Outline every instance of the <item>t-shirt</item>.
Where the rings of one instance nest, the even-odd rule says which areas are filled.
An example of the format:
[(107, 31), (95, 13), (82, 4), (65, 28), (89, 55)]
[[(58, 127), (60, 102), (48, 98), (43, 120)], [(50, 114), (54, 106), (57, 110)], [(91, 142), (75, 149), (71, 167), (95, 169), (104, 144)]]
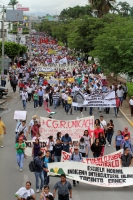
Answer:
[(4, 134), (4, 129), (5, 125), (1, 120), (0, 122), (0, 134)]
[[(65, 143), (72, 142), (72, 141), (71, 137), (67, 137), (63, 136), (61, 140), (61, 141)], [(63, 144), (63, 146), (69, 146), (69, 144)]]
[(82, 153), (86, 153), (86, 149), (87, 145), (84, 141), (82, 144), (80, 141), (79, 146), (79, 152)]
[[(17, 154), (21, 154), (25, 152), (24, 151), (21, 147), (26, 147), (26, 144), (24, 143), (22, 143), (19, 149), (16, 150)], [(15, 148), (18, 148), (19, 147), (19, 143), (16, 143), (15, 146)]]
[(121, 135), (117, 135), (115, 139), (116, 142), (116, 146), (120, 146), (122, 142), (122, 140), (125, 138)]
[(46, 158), (46, 155), (44, 158), (44, 164), (45, 168), (48, 168), (49, 158)]
[(72, 98), (70, 97), (68, 97), (67, 102), (68, 104), (72, 104)]
[(49, 139), (46, 143), (48, 146), (48, 151), (53, 151), (54, 141), (49, 141)]
[(34, 94), (34, 100), (38, 100), (38, 94)]
[(34, 190), (32, 189), (27, 190), (25, 187), (23, 187), (19, 189), (15, 194), (15, 196), (20, 196), (18, 197), (27, 199), (28, 196), (31, 196), (35, 194)]
[(104, 135), (104, 131), (101, 127), (100, 129), (96, 129), (94, 130), (94, 134), (95, 138), (98, 138), (99, 137), (99, 133), (102, 132)]

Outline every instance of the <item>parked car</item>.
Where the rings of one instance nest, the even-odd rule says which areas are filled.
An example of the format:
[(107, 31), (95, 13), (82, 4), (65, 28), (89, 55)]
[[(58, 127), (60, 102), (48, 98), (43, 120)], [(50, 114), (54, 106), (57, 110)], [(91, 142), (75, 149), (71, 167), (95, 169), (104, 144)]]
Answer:
[(2, 97), (3, 96), (8, 94), (8, 89), (6, 87), (0, 86), (0, 100)]

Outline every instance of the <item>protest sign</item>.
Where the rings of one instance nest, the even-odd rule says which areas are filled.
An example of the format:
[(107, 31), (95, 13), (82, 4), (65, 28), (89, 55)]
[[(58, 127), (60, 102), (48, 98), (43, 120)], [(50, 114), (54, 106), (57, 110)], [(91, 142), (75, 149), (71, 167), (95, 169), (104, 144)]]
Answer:
[(94, 129), (94, 116), (90, 116), (92, 117), (80, 118), (82, 119), (68, 120), (60, 120), (52, 119), (41, 117), (40, 118), (41, 126), (40, 130), (41, 138), (44, 140), (48, 138), (48, 136), (53, 135), (54, 138), (56, 138), (56, 136), (57, 132), (61, 132), (63, 134), (68, 133), (71, 137), (72, 139), (76, 139), (76, 140), (82, 137), (84, 132), (84, 130), (88, 130), (89, 129), (91, 133)]
[(77, 92), (74, 96), (72, 106), (81, 107), (116, 107), (115, 92), (115, 91), (110, 92), (106, 93), (103, 93), (99, 91), (95, 91), (94, 93), (87, 95), (89, 94), (84, 94), (81, 91)]
[(15, 111), (14, 114), (14, 119), (22, 120), (26, 120), (27, 112), (28, 111)]
[[(26, 146), (25, 150), (25, 154), (28, 156), (32, 156), (32, 151), (33, 145), (35, 141), (30, 140), (26, 140), (28, 141), (25, 141)], [(43, 151), (45, 155), (46, 149), (47, 151), (46, 145), (47, 143), (46, 142), (48, 141), (44, 140), (40, 140), (39, 142), (41, 149), (41, 151)], [(73, 148), (71, 145), (70, 150), (71, 154), (73, 152)]]
[(73, 180), (83, 182), (81, 183), (89, 184), (97, 186), (106, 187), (121, 187), (133, 185), (133, 167), (117, 168), (100, 167), (95, 165), (89, 165), (85, 163), (79, 162), (69, 162), (69, 164), (66, 164), (66, 162), (57, 162), (53, 163), (49, 163), (48, 167), (50, 174), (51, 175), (55, 176), (56, 175), (66, 174), (66, 177)]
[[(120, 158), (123, 151), (124, 150), (120, 150), (115, 152), (114, 152), (110, 154), (97, 158), (83, 158), (83, 161), (82, 162), (87, 164), (91, 164), (99, 166), (110, 167), (118, 167), (122, 166), (120, 164)], [(70, 157), (71, 153), (70, 153), (63, 151), (62, 150), (61, 161), (62, 162), (71, 162), (69, 161)]]

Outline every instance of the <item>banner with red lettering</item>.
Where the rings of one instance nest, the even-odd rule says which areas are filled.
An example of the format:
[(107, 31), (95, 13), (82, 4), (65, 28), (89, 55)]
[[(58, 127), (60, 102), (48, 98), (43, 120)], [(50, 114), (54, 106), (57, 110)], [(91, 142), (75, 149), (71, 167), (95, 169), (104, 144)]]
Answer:
[(42, 117), (40, 117), (41, 126), (40, 130), (41, 136), (41, 138), (45, 140), (46, 138), (47, 140), (48, 136), (53, 135), (54, 138), (56, 138), (56, 136), (57, 132), (61, 132), (63, 134), (68, 133), (71, 138), (77, 140), (83, 136), (84, 130), (89, 130), (90, 135), (92, 132), (93, 134), (94, 126), (94, 116), (92, 116), (88, 117), (79, 119), (71, 120), (59, 120), (53, 119)]
[[(99, 166), (110, 167), (120, 167), (120, 159), (121, 155), (123, 152), (123, 150), (119, 150), (119, 151), (114, 152), (110, 154), (97, 158), (83, 158), (83, 161), (82, 162), (87, 164), (91, 164)], [(65, 152), (66, 151), (62, 151), (61, 162), (71, 162), (69, 161), (71, 153)]]
[(117, 168), (107, 167), (103, 167), (80, 162), (73, 162), (73, 161), (68, 164), (67, 164), (64, 162), (58, 162), (50, 163), (48, 164), (49, 174), (52, 176), (59, 176), (62, 174), (66, 174), (66, 176), (67, 178), (87, 184), (104, 187), (123, 187), (133, 185), (133, 167), (122, 167)]

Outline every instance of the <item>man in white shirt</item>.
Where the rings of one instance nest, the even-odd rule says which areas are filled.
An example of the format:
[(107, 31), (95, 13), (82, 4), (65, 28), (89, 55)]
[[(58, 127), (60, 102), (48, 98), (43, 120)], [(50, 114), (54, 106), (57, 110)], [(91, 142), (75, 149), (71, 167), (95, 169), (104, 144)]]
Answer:
[(32, 88), (30, 84), (28, 88), (27, 86), (28, 99), (29, 102), (31, 102), (32, 92)]
[(24, 89), (24, 90), (21, 95), (22, 95), (22, 98), (23, 108), (26, 109), (26, 101), (28, 98), (28, 92), (27, 94), (26, 89)]
[(131, 113), (131, 117), (133, 117), (133, 96), (132, 96), (129, 102)]
[(121, 86), (120, 86), (118, 90), (117, 89), (116, 93), (121, 102), (121, 107), (122, 105), (124, 92)]
[(100, 116), (100, 127), (104, 130), (106, 130), (107, 126), (107, 124), (103, 117), (104, 116)]

